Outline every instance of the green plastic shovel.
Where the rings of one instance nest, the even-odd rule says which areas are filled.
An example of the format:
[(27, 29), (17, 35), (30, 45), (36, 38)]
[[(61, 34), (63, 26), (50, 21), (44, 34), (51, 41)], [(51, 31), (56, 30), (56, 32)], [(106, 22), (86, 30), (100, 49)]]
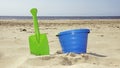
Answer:
[(31, 54), (38, 55), (49, 55), (49, 48), (47, 36), (46, 34), (40, 34), (39, 29), (37, 15), (37, 9), (36, 8), (32, 8), (30, 11), (32, 15), (34, 23), (35, 34), (30, 36), (29, 37), (29, 45)]

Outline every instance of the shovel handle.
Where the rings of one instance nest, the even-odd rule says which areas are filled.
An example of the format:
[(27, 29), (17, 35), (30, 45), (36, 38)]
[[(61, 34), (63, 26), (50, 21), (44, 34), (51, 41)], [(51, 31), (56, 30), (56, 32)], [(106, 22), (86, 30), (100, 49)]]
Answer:
[(32, 15), (34, 25), (35, 33), (37, 41), (41, 40), (40, 39), (40, 35), (38, 23), (37, 14), (37, 9), (36, 8), (32, 8), (30, 11)]

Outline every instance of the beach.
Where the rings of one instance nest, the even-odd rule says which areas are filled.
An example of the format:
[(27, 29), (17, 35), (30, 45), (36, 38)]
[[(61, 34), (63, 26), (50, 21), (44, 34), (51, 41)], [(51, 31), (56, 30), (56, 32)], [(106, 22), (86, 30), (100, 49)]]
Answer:
[[(14, 20), (0, 20), (0, 68), (57, 68), (55, 67), (60, 68), (120, 68), (120, 19), (102, 19), (78, 20), (39, 20), (40, 32), (42, 33), (46, 33), (48, 38), (50, 50), (50, 55), (43, 56), (39, 56), (31, 55), (29, 49), (29, 42), (28, 37), (34, 33), (34, 30), (32, 20), (16, 20), (12, 19)], [(61, 51), (62, 49), (60, 45), (58, 37), (56, 37), (57, 34), (62, 31), (74, 29), (79, 29), (82, 28), (86, 28), (90, 29), (90, 33), (88, 35), (88, 40), (87, 53), (85, 54), (76, 54), (72, 53), (68, 54), (62, 54)]]

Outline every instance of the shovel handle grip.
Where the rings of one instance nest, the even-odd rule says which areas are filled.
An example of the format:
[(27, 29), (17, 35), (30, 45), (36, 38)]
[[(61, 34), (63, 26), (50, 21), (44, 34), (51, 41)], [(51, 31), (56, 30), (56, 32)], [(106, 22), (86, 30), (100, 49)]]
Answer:
[(35, 33), (37, 41), (41, 40), (40, 39), (40, 35), (38, 23), (37, 14), (37, 9), (36, 8), (32, 8), (30, 11), (32, 15), (34, 25)]

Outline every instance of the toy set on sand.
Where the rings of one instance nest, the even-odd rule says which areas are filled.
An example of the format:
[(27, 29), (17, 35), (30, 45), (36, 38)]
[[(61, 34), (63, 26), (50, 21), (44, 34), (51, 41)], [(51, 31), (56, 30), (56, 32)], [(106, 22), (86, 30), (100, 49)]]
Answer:
[[(70, 53), (70, 52), (79, 54), (82, 53), (86, 53), (87, 46), (87, 42), (88, 34), (90, 31), (89, 29), (76, 29), (74, 30), (70, 30), (61, 32), (57, 35), (59, 39), (62, 49), (63, 53)], [(32, 8), (30, 11), (32, 15), (33, 19), (35, 34), (30, 36), (29, 37), (29, 45), (31, 54), (38, 55), (49, 55), (50, 51), (49, 50), (49, 46), (47, 36), (46, 34), (41, 34), (39, 31), (38, 21), (37, 16), (37, 10), (36, 8)]]

